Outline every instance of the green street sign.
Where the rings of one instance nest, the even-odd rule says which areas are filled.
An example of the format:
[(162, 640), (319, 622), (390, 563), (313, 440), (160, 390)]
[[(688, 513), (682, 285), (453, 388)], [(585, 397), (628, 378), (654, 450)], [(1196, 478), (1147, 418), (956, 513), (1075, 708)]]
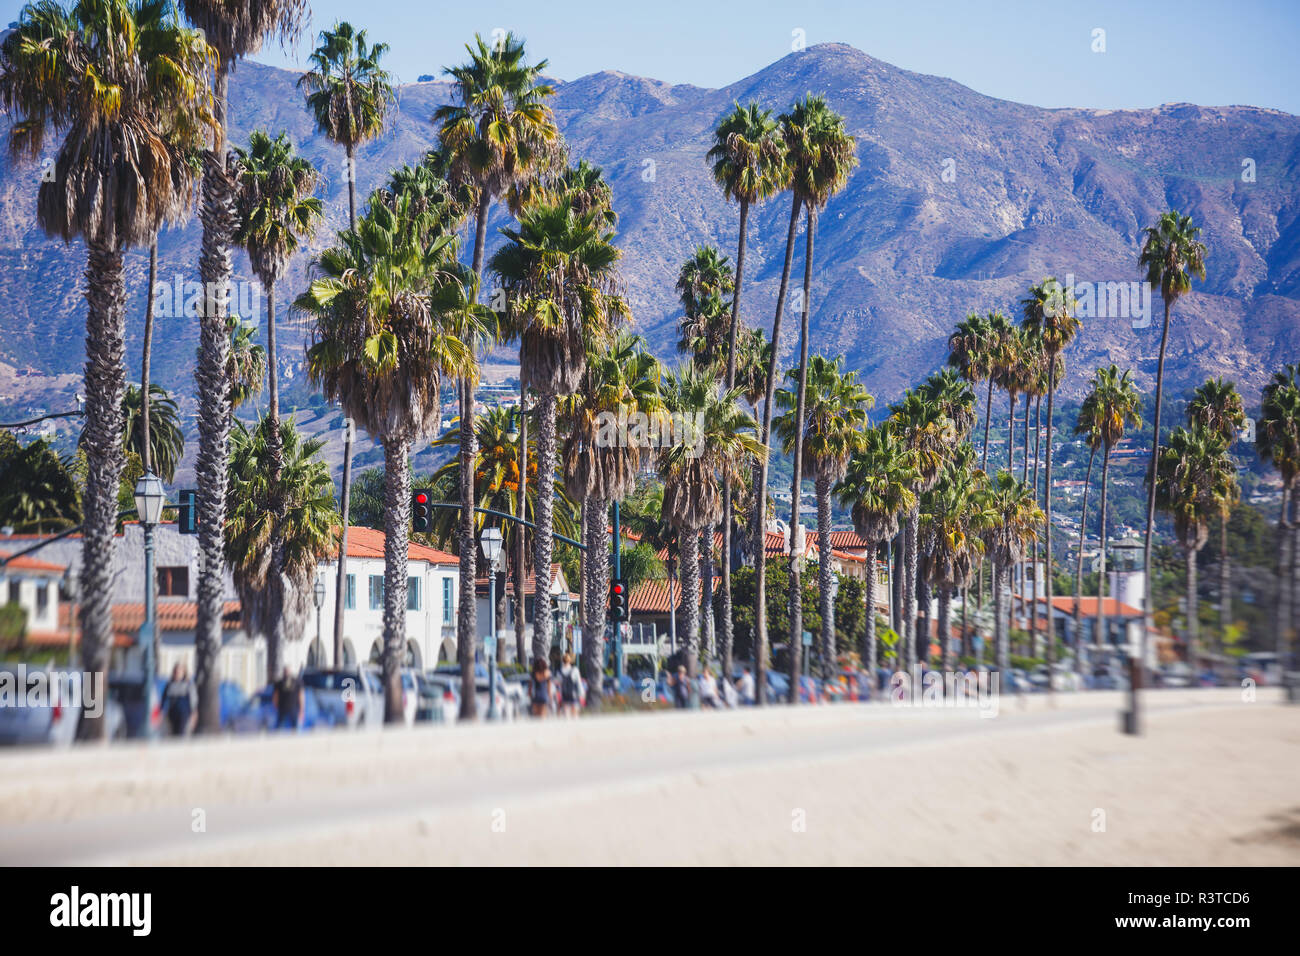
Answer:
[(802, 645), (809, 648), (813, 642), (813, 638), (811, 632), (805, 629), (802, 633)]

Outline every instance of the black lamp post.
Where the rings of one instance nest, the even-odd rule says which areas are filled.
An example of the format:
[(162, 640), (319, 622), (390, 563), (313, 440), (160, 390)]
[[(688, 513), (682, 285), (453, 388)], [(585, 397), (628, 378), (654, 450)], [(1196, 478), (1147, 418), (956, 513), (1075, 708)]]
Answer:
[(154, 646), (157, 632), (156, 615), (156, 581), (154, 543), (154, 529), (159, 522), (165, 501), (165, 489), (160, 479), (149, 470), (140, 478), (134, 489), (134, 496), (138, 518), (142, 527), (145, 557), (145, 619), (136, 639), (142, 654), (143, 693), (146, 726), (150, 726), (153, 709), (153, 686), (155, 673)]

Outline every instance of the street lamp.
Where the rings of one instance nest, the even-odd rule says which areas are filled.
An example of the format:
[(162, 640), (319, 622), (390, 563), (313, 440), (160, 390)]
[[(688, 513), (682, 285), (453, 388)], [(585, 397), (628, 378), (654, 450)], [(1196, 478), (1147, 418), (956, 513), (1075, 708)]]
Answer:
[[(321, 639), (321, 613), (326, 595), (326, 586), (323, 576), (318, 573), (313, 590), (313, 598), (317, 614), (316, 643), (316, 654), (322, 654), (323, 650), (320, 643)], [(318, 667), (322, 662), (316, 661)]]
[[(839, 575), (833, 572), (829, 591), (830, 595), (830, 631), (833, 640), (835, 625), (835, 601), (840, 585)], [(826, 675), (833, 675), (834, 671), (834, 661), (823, 661), (823, 670)], [(824, 647), (823, 652), (829, 649)]]
[(134, 490), (137, 516), (142, 528), (145, 554), (145, 619), (136, 639), (142, 651), (143, 693), (145, 708), (145, 727), (151, 727), (153, 706), (154, 648), (156, 637), (156, 575), (154, 565), (154, 529), (160, 520), (165, 500), (165, 490), (161, 481), (152, 471), (148, 471), (138, 481)]
[(519, 440), (520, 435), (520, 418), (522, 414), (522, 410), (520, 406), (516, 405), (511, 407), (508, 418), (507, 437), (512, 443)]
[(496, 719), (496, 689), (495, 685), (496, 673), (495, 661), (498, 636), (496, 628), (495, 607), (495, 583), (498, 566), (502, 553), (502, 533), (498, 527), (485, 527), (480, 536), (480, 543), (488, 565), (487, 571), (489, 586), (489, 640), (485, 641), (485, 652), (488, 659), (489, 695), (488, 720)]
[(566, 591), (556, 596), (556, 603), (559, 614), (559, 644), (562, 656), (565, 651), (565, 630), (568, 620), (568, 615), (572, 600), (568, 592)]

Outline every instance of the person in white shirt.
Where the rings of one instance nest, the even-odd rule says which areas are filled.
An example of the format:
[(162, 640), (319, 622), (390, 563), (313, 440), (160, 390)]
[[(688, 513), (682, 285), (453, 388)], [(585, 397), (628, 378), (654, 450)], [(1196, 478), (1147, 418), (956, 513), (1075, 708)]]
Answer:
[(701, 706), (715, 708), (719, 707), (717, 681), (710, 669), (706, 668), (701, 671), (699, 679), (699, 689)]
[(745, 705), (752, 705), (755, 700), (755, 681), (749, 667), (744, 667), (742, 674), (738, 680), (736, 689), (739, 695), (741, 703)]

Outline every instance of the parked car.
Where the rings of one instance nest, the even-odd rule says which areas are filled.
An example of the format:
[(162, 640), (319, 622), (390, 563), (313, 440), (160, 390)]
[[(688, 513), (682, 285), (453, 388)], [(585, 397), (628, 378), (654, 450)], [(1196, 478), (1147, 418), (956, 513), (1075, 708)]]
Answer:
[(303, 671), (302, 680), (305, 687), (314, 691), (320, 707), (327, 712), (332, 723), (339, 727), (377, 729), (382, 725), (384, 719), (382, 686), (377, 676), (368, 670), (359, 668), (331, 669), (310, 668)]
[(440, 723), (454, 723), (458, 717), (460, 704), (459, 689), (459, 678), (430, 672), (417, 675), (417, 698), (416, 721), (430, 721)]
[(168, 679), (155, 676), (152, 706), (146, 713), (144, 685), (138, 673), (134, 674), (116, 672), (108, 674), (107, 681), (109, 699), (116, 702), (123, 714), (123, 737), (135, 739), (155, 739), (166, 731), (162, 709), (163, 693)]
[[(277, 724), (277, 714), (274, 702), (275, 685), (267, 685), (249, 698), (244, 705), (230, 720), (229, 729), (237, 733), (247, 733), (274, 730)], [(336, 724), (329, 710), (322, 705), (320, 692), (307, 686), (304, 690), (303, 716), (300, 730), (307, 731), (331, 727)]]
[(1174, 662), (1163, 667), (1156, 669), (1153, 675), (1155, 684), (1161, 687), (1189, 687), (1192, 682), (1192, 671), (1189, 665), (1183, 662)]
[(1090, 682), (1091, 689), (1100, 690), (1127, 690), (1129, 686), (1128, 675), (1118, 668), (1106, 665), (1102, 665), (1094, 669)]
[[(4, 681), (13, 683), (15, 693), (23, 698), (21, 707), (14, 704), (0, 706), (0, 746), (30, 745), (68, 746), (75, 740), (82, 714), (84, 696), (71, 699), (61, 695), (57, 704), (52, 703), (48, 691), (56, 680), (64, 681), (60, 686), (67, 688), (73, 674), (80, 680), (79, 672), (27, 667), (25, 672), (28, 682), (23, 686), (20, 673), (13, 665), (0, 666)], [(111, 739), (121, 739), (127, 734), (122, 704), (109, 694), (103, 704), (103, 716), (106, 722), (106, 734)], [(37, 672), (44, 674), (47, 682), (43, 702), (29, 702), (26, 696), (32, 684), (30, 678)]]

